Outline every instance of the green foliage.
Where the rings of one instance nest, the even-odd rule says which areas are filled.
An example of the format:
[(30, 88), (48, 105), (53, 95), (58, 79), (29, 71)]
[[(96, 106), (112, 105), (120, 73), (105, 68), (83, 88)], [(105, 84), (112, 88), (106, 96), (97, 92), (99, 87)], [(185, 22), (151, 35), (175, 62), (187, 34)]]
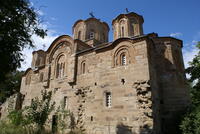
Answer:
[(14, 94), (14, 93), (19, 92), (21, 83), (21, 79), (24, 72), (22, 71), (15, 71), (17, 72), (9, 73), (5, 76), (7, 78), (3, 81), (0, 81), (0, 102), (3, 103), (6, 99), (7, 98)]
[(183, 134), (200, 134), (200, 42), (198, 42), (197, 47), (199, 50), (198, 54), (195, 57), (192, 62), (188, 63), (190, 64), (190, 67), (187, 68), (186, 71), (191, 77), (190, 76), (189, 82), (191, 82), (191, 87), (190, 91), (192, 103), (187, 112), (183, 118), (183, 119), (180, 126), (181, 129)]
[(65, 133), (63, 132), (67, 131), (65, 130), (69, 128), (70, 122), (69, 118), (70, 116), (70, 112), (64, 109), (64, 107), (58, 107), (57, 112), (56, 110), (56, 114), (58, 122), (57, 130), (58, 130), (63, 134)]
[(20, 126), (17, 125), (17, 126), (11, 123), (5, 122), (6, 121), (1, 121), (0, 124), (0, 129), (1, 127), (0, 132), (2, 134), (27, 134), (27, 131), (24, 127)]
[[(42, 95), (40, 99), (37, 97), (33, 99), (30, 106), (28, 106), (21, 110), (15, 110), (10, 112), (6, 121), (0, 121), (0, 134), (50, 134), (55, 133), (51, 131), (47, 131), (44, 126), (47, 121), (50, 114), (54, 109), (55, 102), (51, 102), (52, 92), (48, 92), (44, 89), (41, 93)], [(77, 125), (73, 113), (65, 109), (64, 104), (63, 106), (61, 102), (61, 107), (58, 107), (55, 114), (57, 118), (57, 126), (55, 126), (58, 131), (59, 134), (66, 134), (66, 132), (70, 132), (67, 134), (84, 134), (82, 130), (75, 125)]]
[[(1, 121), (0, 124), (0, 134), (38, 134), (38, 131), (37, 133), (37, 129), (34, 127), (28, 126), (30, 127), (26, 127), (19, 125), (15, 125), (11, 123), (5, 121)], [(39, 134), (52, 134), (51, 132), (43, 130), (43, 131), (44, 132), (40, 133)]]
[(75, 129), (71, 131), (67, 134), (86, 134), (83, 132), (79, 129)]
[(55, 103), (53, 102), (52, 104), (51, 99), (52, 93), (45, 90), (41, 92), (42, 95), (40, 100), (38, 97), (37, 97), (32, 100), (31, 105), (21, 110), (15, 110), (10, 112), (8, 116), (8, 120), (0, 122), (0, 134), (51, 134), (51, 132), (47, 132), (44, 128), (44, 126), (47, 120), (49, 115), (54, 108)]
[[(188, 63), (190, 64), (190, 67), (187, 68), (186, 71), (191, 77), (190, 77), (189, 81), (192, 82), (193, 85), (192, 86), (191, 92), (192, 104), (195, 106), (200, 105), (200, 51), (199, 51), (197, 55), (195, 57), (192, 62)], [(198, 42), (197, 47), (200, 50), (200, 42)]]
[(26, 118), (27, 118), (33, 122), (31, 123), (35, 123), (38, 127), (38, 128), (43, 129), (44, 125), (48, 118), (49, 114), (53, 111), (55, 103), (56, 102), (51, 102), (52, 92), (48, 92), (45, 90), (41, 92), (42, 96), (41, 100), (37, 97), (33, 99), (30, 106), (26, 107)]
[(23, 115), (22, 110), (17, 110), (19, 111), (15, 110), (11, 112), (10, 112), (8, 116), (9, 119), (11, 123), (12, 124), (16, 126), (21, 126), (19, 125), (24, 126), (24, 119)]
[(184, 117), (181, 123), (180, 127), (183, 133), (184, 134), (199, 134), (200, 132), (200, 108), (198, 105), (198, 107), (190, 109)]
[(20, 67), (20, 62), (23, 61), (22, 54), (22, 50), (26, 47), (33, 47), (33, 42), (30, 37), (34, 34), (39, 35), (37, 36), (44, 37), (46, 34), (46, 30), (44, 30), (40, 27), (40, 23), (39, 16), (34, 8), (33, 8), (28, 0), (1, 0), (0, 9), (0, 58), (1, 56), (0, 64), (1, 72), (0, 77), (0, 81), (4, 81), (6, 74), (7, 74), (16, 70), (17, 67)]

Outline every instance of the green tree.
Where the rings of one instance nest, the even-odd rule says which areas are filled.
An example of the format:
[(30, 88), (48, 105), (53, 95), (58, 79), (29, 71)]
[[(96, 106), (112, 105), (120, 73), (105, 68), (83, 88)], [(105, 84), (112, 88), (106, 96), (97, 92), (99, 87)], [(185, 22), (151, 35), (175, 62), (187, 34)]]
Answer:
[(48, 92), (45, 90), (41, 92), (42, 96), (42, 98), (40, 99), (37, 97), (33, 99), (30, 106), (26, 107), (27, 111), (26, 118), (32, 122), (33, 123), (37, 125), (38, 129), (38, 133), (39, 133), (44, 130), (44, 126), (47, 120), (49, 115), (54, 109), (55, 102), (51, 102), (52, 92)]
[(187, 68), (186, 71), (190, 76), (189, 81), (191, 84), (190, 95), (191, 93), (191, 99), (192, 103), (184, 117), (181, 123), (180, 127), (182, 131), (183, 134), (200, 134), (200, 42), (198, 42), (197, 47), (199, 50), (198, 54), (197, 54), (191, 62), (189, 62), (190, 67)]
[(15, 93), (20, 91), (21, 79), (24, 72), (22, 71), (15, 71), (17, 72), (8, 73), (5, 77), (6, 78), (5, 80), (0, 82), (0, 103), (3, 103), (6, 99), (7, 98)]
[(0, 75), (0, 81), (3, 81), (8, 73), (12, 72), (16, 70), (16, 68), (20, 67), (20, 62), (23, 61), (22, 52), (22, 50), (26, 47), (30, 48), (34, 46), (31, 37), (34, 34), (39, 35), (37, 36), (44, 37), (46, 34), (46, 30), (43, 30), (39, 25), (40, 20), (38, 19), (39, 17), (37, 13), (33, 7), (31, 7), (30, 2), (27, 0), (0, 0), (0, 58), (1, 56), (0, 65), (1, 72)]

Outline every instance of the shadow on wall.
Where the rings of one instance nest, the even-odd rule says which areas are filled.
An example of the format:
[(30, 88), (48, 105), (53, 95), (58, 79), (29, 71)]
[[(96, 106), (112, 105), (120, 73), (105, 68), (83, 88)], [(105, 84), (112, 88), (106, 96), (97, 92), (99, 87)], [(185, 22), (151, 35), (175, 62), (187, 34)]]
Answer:
[[(124, 124), (121, 123), (117, 125), (116, 128), (116, 134), (139, 134), (136, 132), (132, 131), (132, 127), (124, 125)], [(139, 133), (140, 134), (152, 134), (153, 130), (147, 126), (143, 126), (145, 127), (140, 128)]]
[(125, 125), (121, 123), (117, 125), (116, 128), (116, 132), (117, 130), (116, 134), (136, 134), (134, 133), (133, 133), (130, 126), (125, 126)]
[(148, 125), (145, 125), (147, 126), (142, 126), (144, 127), (140, 128), (139, 134), (153, 134), (153, 131), (151, 127), (150, 129)]

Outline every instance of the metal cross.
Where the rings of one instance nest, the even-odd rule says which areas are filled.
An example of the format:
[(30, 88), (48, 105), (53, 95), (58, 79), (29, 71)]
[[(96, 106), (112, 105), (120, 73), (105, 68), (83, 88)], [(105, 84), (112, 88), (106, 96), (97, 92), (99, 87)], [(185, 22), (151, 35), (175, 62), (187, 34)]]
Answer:
[(124, 9), (126, 10), (126, 13), (130, 13), (129, 12), (128, 8)]
[(89, 15), (93, 18), (95, 18), (94, 14), (92, 13), (94, 12), (90, 12)]

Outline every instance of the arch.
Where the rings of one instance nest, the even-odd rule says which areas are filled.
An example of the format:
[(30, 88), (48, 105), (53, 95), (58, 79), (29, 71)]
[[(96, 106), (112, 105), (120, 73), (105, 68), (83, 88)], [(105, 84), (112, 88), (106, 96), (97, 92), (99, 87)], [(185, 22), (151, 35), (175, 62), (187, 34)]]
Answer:
[(126, 26), (126, 21), (125, 23), (126, 19), (125, 18), (121, 18), (123, 19), (119, 20), (119, 34), (120, 32), (119, 37), (124, 37), (125, 36)]
[(78, 39), (81, 40), (81, 31), (78, 31)]
[(81, 74), (85, 74), (86, 72), (86, 61), (85, 60), (81, 62)]
[(66, 58), (66, 56), (62, 53), (59, 55), (58, 55), (55, 61), (55, 70), (56, 78), (60, 78), (64, 77), (65, 72), (65, 68), (66, 64), (65, 66), (66, 62), (65, 64)]
[[(135, 24), (139, 24), (138, 20), (134, 17), (130, 17), (132, 18), (129, 18), (129, 23), (130, 35), (133, 36), (134, 36), (136, 31), (135, 30), (137, 26), (137, 25)], [(138, 25), (138, 26), (139, 26), (140, 25)]]
[(114, 50), (113, 59), (113, 65), (116, 66), (123, 66), (128, 65), (131, 61), (130, 62), (131, 57), (130, 59), (130, 55), (129, 51), (130, 47), (129, 45), (124, 45), (120, 46)]
[(71, 51), (72, 54), (74, 47), (73, 49), (74, 45), (73, 47), (74, 42), (73, 38), (67, 35), (63, 35), (59, 37), (54, 40), (48, 49), (47, 52), (50, 56), (49, 57), (49, 62), (53, 61), (52, 60), (52, 57), (54, 53), (60, 46), (60, 45), (64, 45), (62, 44), (69, 46), (69, 47)]

